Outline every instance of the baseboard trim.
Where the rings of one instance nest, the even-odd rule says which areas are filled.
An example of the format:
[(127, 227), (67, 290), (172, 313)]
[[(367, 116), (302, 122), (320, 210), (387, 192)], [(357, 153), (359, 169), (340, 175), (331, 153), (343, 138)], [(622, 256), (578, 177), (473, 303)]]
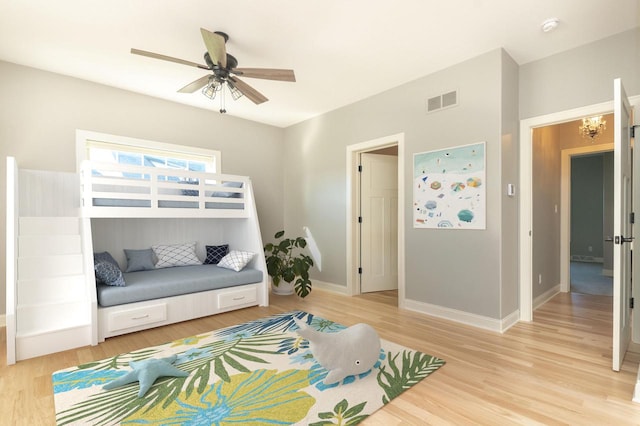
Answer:
[(313, 279), (312, 282), (312, 289), (318, 289), (328, 291), (345, 295), (349, 295), (348, 291), (346, 286), (336, 284), (317, 280)]
[(453, 309), (413, 300), (406, 299), (404, 302), (405, 309), (444, 319), (499, 333), (503, 333), (518, 322), (520, 315), (518, 309), (501, 320)]
[(505, 332), (510, 328), (519, 322), (520, 316), (520, 311), (518, 308), (517, 310), (508, 315), (503, 319), (501, 321), (501, 333)]
[(557, 284), (557, 285), (538, 296), (533, 300), (533, 310), (534, 310), (548, 301), (553, 297), (560, 292), (560, 284)]
[(572, 261), (590, 263), (603, 263), (604, 261), (603, 257), (596, 257), (588, 255), (571, 255), (570, 261), (571, 260)]

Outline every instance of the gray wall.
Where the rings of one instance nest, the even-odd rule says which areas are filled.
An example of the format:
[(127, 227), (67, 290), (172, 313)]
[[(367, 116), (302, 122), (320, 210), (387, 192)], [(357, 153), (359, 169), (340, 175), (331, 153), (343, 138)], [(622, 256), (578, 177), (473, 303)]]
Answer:
[(532, 294), (534, 298), (542, 294), (560, 283), (560, 227), (561, 189), (560, 184), (561, 166), (559, 126), (552, 126), (538, 129), (534, 129), (532, 141), (532, 171), (533, 169), (532, 190), (533, 211), (532, 220)]
[(521, 66), (519, 90), (520, 96), (520, 118), (527, 118), (613, 100), (613, 79), (622, 78), (628, 96), (640, 94), (640, 32), (640, 26), (638, 28), (533, 62)]
[[(508, 207), (504, 206), (503, 180), (514, 182), (518, 174), (514, 165), (503, 170), (503, 154), (511, 164), (517, 163), (517, 149), (514, 145), (517, 139), (517, 67), (504, 51), (499, 49), (354, 104), (286, 129), (285, 210), (285, 229), (301, 230), (303, 226), (309, 227), (323, 255), (323, 271), (313, 273), (316, 279), (346, 286), (346, 146), (398, 133), (405, 133), (405, 157), (399, 159), (405, 166), (405, 240), (406, 298), (494, 318), (501, 318), (501, 292), (507, 295), (506, 310), (516, 310), (516, 266), (509, 264), (517, 236), (516, 229), (502, 229), (517, 222), (515, 201), (510, 199)], [(487, 230), (450, 230), (416, 229), (412, 228), (412, 158), (415, 153), (473, 143), (486, 140)], [(426, 115), (426, 96), (452, 90), (458, 88), (460, 101), (457, 107)], [(512, 251), (504, 263), (500, 256), (507, 251)]]
[[(169, 143), (214, 149), (222, 151), (222, 171), (226, 173), (252, 176), (261, 226), (264, 240), (283, 227), (282, 192), (282, 173), (283, 133), (282, 129), (211, 112), (76, 79), (0, 61), (0, 174), (1, 178), (0, 201), (1, 241), (5, 241), (6, 188), (4, 184), (6, 175), (6, 156), (15, 156), (21, 168), (75, 172), (75, 129), (81, 129)], [(5, 281), (5, 243), (0, 248), (0, 315), (6, 312)]]
[(604, 208), (604, 154), (596, 154), (571, 158), (571, 236), (570, 255), (582, 260), (586, 257), (603, 258), (603, 240)]
[(506, 195), (508, 184), (517, 184), (519, 180), (519, 125), (518, 112), (519, 94), (517, 90), (519, 78), (519, 67), (507, 53), (503, 51), (501, 81), (502, 79), (501, 98), (501, 170), (501, 184), (499, 190), (501, 194), (502, 205), (501, 226), (501, 292), (500, 296), (501, 310), (499, 318), (503, 318), (519, 308), (519, 298), (518, 263), (519, 265), (517, 232), (518, 226), (518, 196), (510, 197)]
[[(604, 221), (602, 239), (613, 236), (613, 232), (614, 216), (613, 212), (614, 196), (614, 171), (613, 152), (607, 152), (603, 154), (604, 158), (604, 180), (603, 184), (604, 190), (604, 207), (605, 205), (603, 221)], [(603, 270), (608, 274), (613, 274), (613, 242), (605, 242), (603, 248)]]

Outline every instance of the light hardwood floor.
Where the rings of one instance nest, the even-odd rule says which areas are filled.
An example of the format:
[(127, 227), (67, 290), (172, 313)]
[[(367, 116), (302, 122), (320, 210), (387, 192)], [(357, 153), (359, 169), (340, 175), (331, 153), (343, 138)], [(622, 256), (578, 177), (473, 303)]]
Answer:
[(364, 425), (450, 425), (510, 425), (514, 424), (623, 425), (640, 424), (640, 404), (631, 403), (640, 354), (628, 352), (621, 373), (611, 371), (611, 297), (575, 294), (559, 294), (535, 312), (533, 323), (518, 323), (503, 335), (396, 308), (395, 292), (387, 292), (351, 297), (315, 290), (306, 300), (293, 297), (271, 296), (271, 306), (264, 308), (251, 308), (108, 339), (102, 344), (23, 361), (6, 367), (6, 338), (3, 330), (0, 336), (0, 425), (50, 425), (55, 423), (51, 382), (51, 374), (56, 370), (204, 332), (277, 313), (299, 309), (348, 325), (365, 321), (377, 329), (381, 337), (445, 359), (446, 365), (367, 419)]

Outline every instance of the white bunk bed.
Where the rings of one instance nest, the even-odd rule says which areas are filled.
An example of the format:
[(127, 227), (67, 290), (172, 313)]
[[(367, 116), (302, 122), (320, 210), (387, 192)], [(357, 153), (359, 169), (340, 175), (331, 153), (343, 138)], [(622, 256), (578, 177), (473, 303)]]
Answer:
[[(83, 278), (73, 281), (82, 283), (82, 291), (64, 286), (57, 289), (57, 299), (61, 298), (59, 293), (70, 292), (63, 304), (51, 300), (26, 301), (20, 299), (21, 288), (33, 280), (26, 280), (26, 269), (21, 270), (20, 246), (22, 223), (30, 222), (19, 207), (18, 199), (29, 200), (34, 193), (32, 188), (25, 187), (15, 160), (11, 158), (7, 161), (7, 361), (10, 365), (18, 360), (90, 344), (94, 345), (108, 337), (257, 305), (268, 306), (267, 272), (252, 186), (249, 177), (107, 163), (82, 162), (80, 174), (71, 174), (80, 185), (80, 194), (69, 208), (77, 225), (78, 247), (68, 251), (80, 265)], [(173, 244), (196, 240), (199, 256), (202, 260), (205, 245), (228, 243), (231, 250), (251, 251), (256, 254), (247, 267), (261, 272), (261, 280), (254, 283), (111, 306), (100, 307), (96, 294), (96, 283), (93, 271), (93, 252), (109, 251), (121, 266), (126, 266), (122, 249), (137, 249), (159, 244)], [(31, 320), (34, 312), (47, 311), (39, 308), (58, 303), (58, 317), (68, 310), (69, 299), (80, 305), (79, 314), (52, 330), (43, 316), (39, 323)], [(54, 182), (59, 172), (39, 172), (46, 174), (39, 182)], [(42, 336), (29, 344), (21, 341), (22, 335)], [(28, 332), (21, 331), (18, 324), (34, 323)], [(44, 288), (52, 282), (47, 278), (39, 287)], [(48, 221), (51, 215), (43, 214), (43, 220)], [(29, 292), (38, 291), (38, 287), (31, 287)], [(60, 343), (50, 345), (52, 339)], [(41, 193), (54, 190), (45, 188)]]
[(116, 256), (137, 240), (138, 248), (160, 243), (178, 243), (188, 239), (197, 239), (200, 259), (204, 258), (204, 246), (216, 243), (229, 244), (229, 248), (257, 253), (247, 267), (261, 272), (261, 282), (106, 307), (97, 306), (98, 342), (108, 337), (255, 305), (268, 306), (268, 290), (266, 266), (251, 181), (248, 177), (108, 163), (84, 162), (81, 167), (82, 215), (91, 219), (94, 251), (110, 251)]

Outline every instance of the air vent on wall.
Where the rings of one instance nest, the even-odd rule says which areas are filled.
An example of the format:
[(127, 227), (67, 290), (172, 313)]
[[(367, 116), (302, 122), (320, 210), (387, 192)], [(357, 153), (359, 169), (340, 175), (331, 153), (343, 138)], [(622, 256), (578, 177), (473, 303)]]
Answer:
[(439, 110), (452, 107), (457, 106), (458, 102), (458, 96), (457, 89), (443, 94), (428, 98), (427, 101), (427, 112), (430, 113)]

